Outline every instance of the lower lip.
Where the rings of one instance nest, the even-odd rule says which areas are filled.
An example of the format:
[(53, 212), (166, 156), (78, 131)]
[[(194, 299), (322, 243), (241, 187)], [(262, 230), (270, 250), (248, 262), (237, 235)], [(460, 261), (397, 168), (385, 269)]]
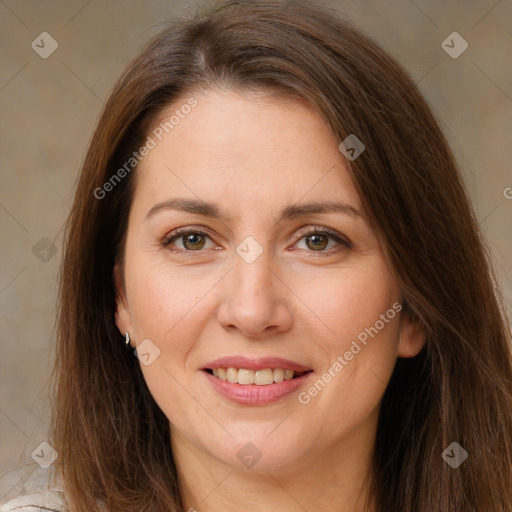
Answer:
[(244, 385), (236, 383), (231, 383), (218, 378), (205, 371), (203, 371), (209, 381), (216, 391), (233, 402), (244, 405), (257, 406), (273, 403), (286, 396), (298, 390), (305, 382), (312, 372), (308, 372), (296, 378), (277, 383), (266, 385)]

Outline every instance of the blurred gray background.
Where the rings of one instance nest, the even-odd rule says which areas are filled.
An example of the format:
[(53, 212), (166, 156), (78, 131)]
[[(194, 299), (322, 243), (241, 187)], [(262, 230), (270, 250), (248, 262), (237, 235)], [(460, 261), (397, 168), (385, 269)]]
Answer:
[[(45, 452), (49, 419), (48, 380), (54, 355), (55, 335), (54, 328), (58, 270), (62, 254), (62, 226), (71, 204), (78, 170), (101, 108), (116, 78), (145, 41), (162, 29), (169, 17), (190, 15), (205, 2), (168, 0), (104, 0), (0, 0), (0, 105), (2, 161), (0, 175), (0, 308), (1, 314), (0, 405), (0, 502), (18, 492), (22, 473), (17, 466), (36, 461), (34, 454)], [(511, 138), (512, 132), (512, 31), (512, 0), (470, 0), (466, 1), (418, 0), (318, 0), (322, 4), (337, 8), (389, 50), (409, 70), (437, 115), (463, 171), (476, 213), (487, 237), (510, 312), (512, 297), (512, 247), (510, 223), (512, 208)]]

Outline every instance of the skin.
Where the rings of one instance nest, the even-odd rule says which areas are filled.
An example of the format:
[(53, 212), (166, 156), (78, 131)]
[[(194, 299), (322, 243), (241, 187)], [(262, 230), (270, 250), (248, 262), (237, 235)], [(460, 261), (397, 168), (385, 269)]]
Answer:
[[(201, 368), (220, 356), (241, 355), (252, 357), (276, 356), (294, 361), (313, 369), (304, 392), (349, 349), (358, 334), (373, 325), (395, 303), (402, 304), (402, 292), (391, 274), (375, 235), (363, 215), (350, 215), (342, 212), (309, 214), (279, 222), (279, 214), (286, 206), (310, 202), (343, 201), (362, 213), (361, 202), (348, 171), (348, 165), (327, 125), (307, 103), (258, 93), (212, 90), (193, 95), (199, 103), (141, 162), (130, 212), (123, 269), (116, 264), (115, 276), (118, 295), (116, 322), (121, 333), (129, 332), (134, 347), (148, 338), (161, 352), (149, 366), (140, 365), (152, 395), (171, 423), (171, 446), (176, 461), (185, 510), (212, 511), (362, 511), (367, 492), (364, 478), (368, 474), (381, 400), (398, 357), (414, 357), (425, 344), (425, 333), (402, 312), (389, 321), (308, 404), (299, 403), (296, 392), (269, 405), (250, 406), (233, 403), (215, 392)], [(147, 213), (156, 203), (179, 197), (215, 202), (229, 217), (221, 220), (177, 210), (163, 210), (146, 220)], [(249, 235), (262, 247), (261, 256), (249, 264), (235, 252), (238, 245)], [(330, 237), (320, 236), (317, 246), (299, 230), (316, 227), (333, 230), (350, 243), (350, 248)], [(190, 226), (208, 231), (188, 244), (182, 234), (166, 247), (162, 244), (173, 229)], [(258, 448), (262, 458), (250, 469), (236, 455), (249, 441)], [(169, 107), (168, 115), (185, 103), (188, 96)]]

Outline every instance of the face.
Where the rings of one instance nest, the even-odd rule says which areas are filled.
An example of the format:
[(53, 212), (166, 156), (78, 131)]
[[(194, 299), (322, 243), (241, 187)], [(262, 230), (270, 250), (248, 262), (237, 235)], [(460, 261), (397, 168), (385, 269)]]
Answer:
[[(248, 467), (256, 457), (259, 470), (307, 467), (354, 443), (369, 443), (375, 434), (380, 402), (397, 358), (417, 355), (424, 341), (401, 311), (402, 294), (388, 267), (376, 238), (362, 211), (361, 202), (348, 171), (348, 164), (324, 121), (306, 103), (227, 91), (212, 91), (193, 95), (196, 103), (164, 137), (159, 130), (149, 133), (156, 143), (138, 167), (135, 193), (130, 212), (123, 270), (116, 266), (116, 280), (119, 293), (116, 322), (122, 334), (129, 331), (133, 345), (139, 346), (141, 369), (154, 399), (170, 421), (173, 450), (189, 448), (231, 466)], [(162, 115), (166, 120), (188, 102), (187, 96)]]

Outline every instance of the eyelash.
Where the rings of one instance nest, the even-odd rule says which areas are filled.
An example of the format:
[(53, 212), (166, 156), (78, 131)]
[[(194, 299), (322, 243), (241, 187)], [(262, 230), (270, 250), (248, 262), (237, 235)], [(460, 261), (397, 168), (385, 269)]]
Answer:
[[(337, 233), (326, 228), (319, 228), (315, 227), (299, 230), (296, 243), (309, 236), (318, 235), (323, 235), (335, 240), (339, 244), (347, 249), (351, 249), (352, 245), (350, 241), (342, 237)], [(196, 229), (189, 227), (185, 228), (178, 228), (167, 235), (162, 242), (163, 247), (168, 247), (173, 241), (181, 237), (191, 234), (197, 234), (205, 236), (211, 239), (209, 233), (201, 229)], [(317, 251), (309, 250), (308, 252), (316, 254), (320, 256), (327, 256), (341, 249), (339, 247), (326, 251)], [(191, 253), (198, 252), (203, 252), (203, 249), (195, 250), (172, 249), (173, 252)]]

